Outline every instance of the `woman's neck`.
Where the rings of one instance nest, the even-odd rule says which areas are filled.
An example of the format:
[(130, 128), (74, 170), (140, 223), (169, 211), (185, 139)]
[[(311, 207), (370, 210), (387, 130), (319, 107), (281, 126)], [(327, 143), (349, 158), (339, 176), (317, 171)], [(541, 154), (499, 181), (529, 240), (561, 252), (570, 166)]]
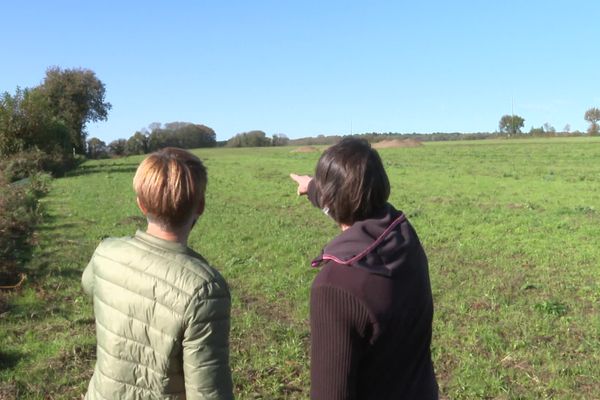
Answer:
[(159, 238), (165, 240), (173, 242), (177, 242), (187, 246), (187, 242), (189, 234), (189, 229), (181, 229), (177, 231), (172, 231), (166, 230), (160, 225), (152, 222), (148, 222), (148, 226), (146, 232), (151, 235)]

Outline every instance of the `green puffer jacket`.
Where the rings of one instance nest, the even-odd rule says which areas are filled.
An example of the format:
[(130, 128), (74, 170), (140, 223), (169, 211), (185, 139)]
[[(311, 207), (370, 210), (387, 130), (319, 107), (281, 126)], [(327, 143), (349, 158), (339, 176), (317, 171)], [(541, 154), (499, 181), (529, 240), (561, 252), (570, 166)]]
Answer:
[(98, 247), (83, 274), (82, 281), (84, 290), (93, 297), (97, 340), (97, 363), (85, 398), (91, 400), (134, 399), (232, 399), (232, 383), (229, 363), (230, 293), (224, 278), (199, 255), (183, 245), (163, 240), (138, 230), (134, 238), (105, 239)]

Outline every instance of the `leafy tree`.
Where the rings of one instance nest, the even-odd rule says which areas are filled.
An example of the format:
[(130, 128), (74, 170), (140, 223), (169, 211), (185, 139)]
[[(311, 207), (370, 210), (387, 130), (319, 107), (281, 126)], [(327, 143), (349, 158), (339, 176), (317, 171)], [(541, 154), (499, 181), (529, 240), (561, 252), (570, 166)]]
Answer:
[(544, 123), (543, 128), (544, 132), (549, 136), (553, 136), (556, 134), (556, 130), (553, 126), (548, 123)]
[(158, 122), (154, 122), (149, 125), (147, 130), (148, 132), (148, 134), (155, 130), (161, 129), (162, 127), (162, 123)]
[(590, 123), (588, 130), (588, 134), (593, 136), (598, 135), (599, 131), (599, 126), (598, 122), (600, 121), (600, 109), (595, 107), (589, 109), (585, 112), (584, 119)]
[(285, 134), (281, 133), (277, 134), (274, 134), (271, 140), (272, 145), (275, 146), (285, 146), (289, 143), (289, 139)]
[(170, 132), (166, 130), (162, 129), (157, 129), (152, 131), (148, 137), (148, 147), (149, 151), (155, 151), (162, 148), (167, 147), (178, 147), (176, 142), (174, 138), (169, 134)]
[(166, 147), (177, 147), (189, 149), (193, 148), (212, 147), (216, 146), (216, 135), (213, 129), (201, 124), (194, 124), (186, 122), (171, 122), (163, 125), (156, 123), (151, 124), (151, 132), (148, 137), (148, 151), (154, 151)]
[(148, 153), (149, 149), (148, 142), (148, 137), (139, 131), (132, 136), (127, 140), (126, 144), (125, 153), (129, 155), (133, 155), (144, 154)]
[(568, 134), (570, 133), (571, 129), (571, 128), (570, 124), (566, 124), (563, 129), (563, 133)]
[(126, 154), (126, 152), (127, 140), (123, 139), (119, 139), (112, 141), (108, 146), (108, 150), (110, 154), (118, 156), (122, 156)]
[(0, 155), (6, 156), (23, 150), (24, 144), (22, 136), (24, 129), (24, 119), (22, 111), (22, 106), (24, 94), (18, 87), (14, 96), (7, 92), (4, 93), (0, 99)]
[(70, 146), (68, 129), (62, 121), (52, 115), (47, 100), (38, 90), (24, 89), (17, 88), (14, 97), (5, 92), (0, 99), (0, 155), (8, 155), (32, 149), (37, 149), (47, 153), (58, 153), (65, 154), (69, 153)]
[(61, 119), (69, 129), (71, 145), (78, 154), (84, 154), (87, 135), (85, 129), (86, 123), (107, 120), (108, 112), (111, 108), (111, 104), (105, 101), (105, 85), (98, 79), (92, 70), (79, 68), (62, 70), (58, 67), (51, 67), (46, 72), (46, 76), (42, 84), (35, 90), (40, 90), (48, 100), (50, 109), (55, 117)]
[(531, 127), (529, 134), (532, 136), (544, 136), (545, 134), (544, 128), (542, 127), (537, 128)]
[(521, 129), (524, 125), (525, 119), (517, 115), (503, 115), (499, 123), (499, 129), (501, 133), (505, 133), (509, 135), (521, 134)]
[(183, 148), (192, 149), (190, 148), (214, 147), (216, 143), (216, 134), (212, 129), (204, 125), (187, 123), (172, 123), (173, 125), (169, 124), (165, 124), (166, 127), (176, 139), (177, 146)]
[(87, 153), (88, 157), (94, 159), (103, 158), (107, 157), (108, 153), (108, 149), (105, 142), (95, 137), (93, 137), (87, 141)]
[(69, 130), (63, 120), (53, 115), (49, 106), (47, 98), (36, 88), (25, 93), (23, 104), (23, 112), (25, 120), (26, 131), (25, 135), (27, 148), (36, 148), (48, 153), (56, 153), (71, 154), (69, 135)]
[(229, 147), (262, 147), (271, 145), (271, 139), (266, 136), (265, 132), (258, 130), (253, 130), (255, 131), (246, 132), (238, 134), (233, 137), (227, 141), (226, 146)]

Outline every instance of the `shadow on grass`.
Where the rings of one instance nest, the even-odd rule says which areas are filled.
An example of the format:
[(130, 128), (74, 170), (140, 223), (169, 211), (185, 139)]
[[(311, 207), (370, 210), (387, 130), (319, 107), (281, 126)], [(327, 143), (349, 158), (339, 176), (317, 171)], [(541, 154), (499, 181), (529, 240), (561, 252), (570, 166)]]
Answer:
[[(33, 283), (42, 283), (41, 281), (47, 278), (51, 277), (64, 279), (65, 281), (69, 281), (73, 280), (76, 281), (80, 280), (84, 268), (87, 264), (83, 263), (81, 265), (75, 264), (71, 266), (63, 267), (57, 269), (55, 266), (46, 261), (38, 261), (29, 263), (27, 268), (25, 269), (28, 277)], [(48, 256), (52, 256), (51, 252)]]
[(105, 163), (107, 164), (93, 165), (81, 165), (76, 169), (68, 172), (65, 176), (70, 177), (87, 175), (105, 173), (135, 173), (140, 163)]
[[(37, 227), (36, 226), (36, 231), (58, 231), (66, 229), (74, 228), (82, 224), (74, 223), (52, 224), (48, 224), (41, 225)], [(53, 217), (47, 217), (44, 219), (49, 218), (55, 218)]]
[(23, 357), (23, 354), (17, 351), (7, 350), (0, 350), (0, 371), (3, 370), (10, 369), (14, 368)]

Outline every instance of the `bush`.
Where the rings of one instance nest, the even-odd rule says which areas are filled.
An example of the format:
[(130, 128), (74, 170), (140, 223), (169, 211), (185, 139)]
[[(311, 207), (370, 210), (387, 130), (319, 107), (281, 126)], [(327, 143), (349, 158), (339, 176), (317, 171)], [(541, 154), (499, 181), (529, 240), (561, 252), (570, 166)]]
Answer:
[(41, 216), (38, 199), (47, 192), (49, 182), (51, 178), (50, 173), (55, 176), (62, 176), (84, 159), (72, 156), (58, 147), (52, 147), (46, 152), (36, 148), (26, 151), (18, 152), (0, 160), (0, 286), (11, 286), (17, 281), (20, 275), (18, 268), (30, 255), (32, 233)]
[(4, 175), (0, 173), (0, 285), (10, 285), (18, 279), (17, 265), (28, 258), (31, 242), (31, 235), (35, 226), (39, 222), (41, 215), (38, 198), (47, 193), (50, 176), (46, 174), (33, 173), (30, 177), (11, 183)]
[(0, 172), (10, 183), (19, 180), (35, 175), (40, 171), (45, 171), (50, 173), (54, 176), (63, 176), (69, 170), (74, 168), (82, 160), (71, 155), (58, 151), (47, 153), (37, 150), (31, 150), (14, 154), (5, 159), (0, 162)]
[(66, 153), (58, 152), (54, 152), (49, 154), (44, 154), (47, 156), (42, 159), (41, 170), (47, 172), (51, 174), (55, 177), (59, 177), (64, 176), (66, 172), (72, 170), (80, 164), (85, 161), (85, 157), (80, 155), (74, 156), (70, 154)]
[(0, 164), (0, 171), (4, 177), (8, 181), (7, 183), (13, 182), (27, 177), (32, 175), (41, 169), (42, 157), (45, 153), (37, 152), (21, 152), (13, 155), (4, 160)]

